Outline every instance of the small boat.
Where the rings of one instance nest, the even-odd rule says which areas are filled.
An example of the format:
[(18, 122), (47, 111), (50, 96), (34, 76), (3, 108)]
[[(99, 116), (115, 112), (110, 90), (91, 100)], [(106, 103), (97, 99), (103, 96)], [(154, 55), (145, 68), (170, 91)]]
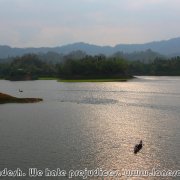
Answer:
[(23, 92), (24, 91), (19, 89), (19, 92)]
[(143, 146), (142, 141), (141, 139), (140, 143), (135, 145), (134, 150), (134, 154), (137, 154), (142, 148)]

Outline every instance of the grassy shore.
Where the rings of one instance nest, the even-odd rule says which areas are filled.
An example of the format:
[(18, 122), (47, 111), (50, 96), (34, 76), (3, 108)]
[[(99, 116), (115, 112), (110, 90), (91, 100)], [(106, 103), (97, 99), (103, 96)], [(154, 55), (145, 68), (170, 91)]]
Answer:
[(39, 77), (38, 80), (59, 80), (59, 78), (55, 77)]
[(39, 98), (19, 98), (11, 96), (6, 94), (0, 93), (0, 104), (11, 103), (33, 103), (43, 101), (43, 99)]
[(129, 79), (123, 78), (125, 79), (60, 79), (57, 81), (62, 82), (125, 82)]
[(62, 82), (125, 82), (133, 78), (133, 76), (102, 76), (86, 77), (84, 76), (80, 77), (76, 76), (78, 77), (67, 77), (61, 78), (57, 81)]
[(125, 77), (119, 78), (115, 77), (105, 78), (98, 77), (96, 78), (78, 78), (72, 79), (74, 78), (70, 79), (72, 78), (65, 78), (61, 79), (63, 78), (53, 77), (39, 77), (38, 80), (57, 80), (59, 82), (125, 82), (135, 77)]

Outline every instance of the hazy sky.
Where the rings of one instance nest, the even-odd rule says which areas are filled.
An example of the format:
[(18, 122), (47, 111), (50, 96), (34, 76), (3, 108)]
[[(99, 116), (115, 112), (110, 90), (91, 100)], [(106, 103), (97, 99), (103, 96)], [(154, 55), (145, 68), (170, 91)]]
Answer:
[(27, 47), (32, 46), (36, 47), (45, 46), (57, 46), (77, 42), (84, 42), (101, 45), (113, 45), (121, 43), (139, 43), (157, 40), (167, 39), (180, 36), (180, 0), (0, 0), (0, 45), (8, 45), (20, 47)]

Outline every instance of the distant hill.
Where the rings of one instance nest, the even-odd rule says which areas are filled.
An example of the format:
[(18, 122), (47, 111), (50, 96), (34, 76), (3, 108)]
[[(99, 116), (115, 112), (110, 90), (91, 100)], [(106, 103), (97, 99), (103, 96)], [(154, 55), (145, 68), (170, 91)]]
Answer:
[(121, 57), (128, 60), (133, 61), (137, 61), (139, 60), (144, 62), (148, 62), (153, 60), (158, 57), (161, 58), (166, 59), (166, 56), (160, 54), (155, 52), (150, 49), (148, 49), (144, 51), (139, 51), (126, 53), (122, 52), (117, 52), (111, 56), (116, 57)]
[(78, 51), (79, 50), (85, 52), (86, 54), (93, 55), (102, 54), (109, 55), (107, 56), (117, 53), (115, 52), (131, 53), (140, 52), (150, 50), (157, 53), (157, 54), (161, 54), (165, 56), (170, 56), (168, 57), (180, 55), (180, 37), (178, 38), (171, 39), (169, 40), (153, 42), (142, 44), (120, 44), (113, 47), (109, 46), (101, 46), (93, 45), (81, 42), (63, 46), (51, 48), (47, 47), (37, 48), (13, 48), (9, 46), (0, 46), (0, 59), (9, 57), (20, 56), (29, 53), (33, 53), (40, 54), (45, 53), (52, 52), (60, 54), (68, 54), (74, 51)]
[(120, 50), (127, 53), (131, 52), (138, 51), (144, 51), (148, 49), (152, 49), (151, 50), (159, 53), (163, 55), (169, 56), (173, 56), (180, 55), (180, 37), (178, 38), (176, 38), (168, 40), (153, 42), (142, 44), (125, 44), (127, 45), (121, 44), (117, 45), (113, 48), (115, 48), (117, 52), (117, 50), (122, 49)]

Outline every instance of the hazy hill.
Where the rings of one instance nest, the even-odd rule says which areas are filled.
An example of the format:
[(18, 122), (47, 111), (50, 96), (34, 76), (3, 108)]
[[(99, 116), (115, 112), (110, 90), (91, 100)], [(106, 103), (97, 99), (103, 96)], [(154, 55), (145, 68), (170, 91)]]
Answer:
[(132, 61), (136, 61), (140, 60), (141, 61), (148, 62), (153, 60), (158, 57), (161, 58), (166, 59), (166, 57), (160, 54), (155, 52), (150, 49), (148, 49), (144, 51), (139, 51), (126, 53), (122, 52), (117, 52), (111, 56), (116, 57), (123, 57), (125, 59)]
[(152, 49), (151, 50), (167, 56), (178, 55), (180, 55), (180, 37), (178, 38), (176, 38), (168, 40), (152, 42), (143, 44), (123, 44), (117, 45), (113, 48), (117, 50), (121, 49), (121, 51), (129, 53), (128, 52), (140, 51), (144, 51), (148, 49)]
[(113, 47), (109, 46), (101, 46), (93, 45), (85, 43), (76, 43), (68, 45), (58, 47), (50, 48), (46, 47), (38, 48), (12, 48), (8, 46), (0, 46), (0, 58), (5, 58), (15, 56), (20, 56), (24, 54), (30, 53), (34, 53), (38, 54), (52, 52), (62, 54), (68, 54), (74, 51), (76, 51), (80, 50), (86, 53), (86, 54), (93, 55), (100, 54), (111, 55), (117, 52), (129, 53), (145, 51), (149, 49), (150, 49), (155, 52), (166, 56), (175, 56), (180, 55), (180, 37), (178, 38), (171, 39), (169, 40), (153, 42), (142, 44), (120, 44)]

